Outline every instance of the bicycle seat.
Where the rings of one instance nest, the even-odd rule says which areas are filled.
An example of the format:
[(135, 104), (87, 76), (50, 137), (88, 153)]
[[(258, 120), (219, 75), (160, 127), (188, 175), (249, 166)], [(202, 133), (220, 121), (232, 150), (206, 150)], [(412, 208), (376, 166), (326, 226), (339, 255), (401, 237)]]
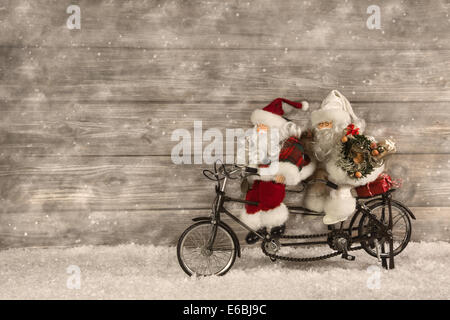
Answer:
[(355, 199), (368, 199), (378, 197), (383, 195), (387, 195), (396, 191), (396, 189), (391, 189), (383, 193), (377, 194), (372, 196), (362, 197), (358, 197)]

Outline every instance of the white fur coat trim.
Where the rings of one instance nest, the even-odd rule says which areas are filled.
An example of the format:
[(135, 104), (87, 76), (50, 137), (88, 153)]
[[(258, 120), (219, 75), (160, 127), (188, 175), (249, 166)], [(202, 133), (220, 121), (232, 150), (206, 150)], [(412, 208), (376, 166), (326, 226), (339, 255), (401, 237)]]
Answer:
[(317, 110), (311, 113), (311, 122), (313, 127), (314, 127), (321, 122), (328, 121), (332, 121), (338, 123), (343, 123), (347, 124), (351, 123), (351, 117), (346, 111), (338, 109), (328, 109), (326, 110)]
[(324, 204), (327, 198), (325, 195), (316, 195), (308, 193), (304, 196), (303, 202), (303, 206), (308, 209), (317, 212), (323, 212), (324, 210)]
[(317, 165), (316, 161), (315, 161), (311, 159), (310, 163), (308, 165), (304, 166), (300, 172), (300, 181), (302, 181), (308, 178), (313, 174), (316, 169)]
[(286, 222), (289, 216), (289, 212), (288, 209), (284, 203), (281, 203), (279, 206), (273, 209), (265, 211), (260, 211), (253, 214), (248, 214), (244, 208), (241, 213), (240, 220), (248, 226), (256, 231), (262, 227), (267, 227), (270, 232), (270, 228), (282, 225)]
[(285, 204), (281, 203), (279, 207), (266, 211), (261, 211), (261, 221), (262, 225), (267, 227), (268, 228), (279, 226), (285, 223), (287, 220), (289, 216), (289, 211)]
[(258, 109), (253, 111), (251, 117), (251, 121), (254, 125), (263, 124), (268, 126), (272, 128), (276, 128), (280, 129), (288, 122), (284, 118), (280, 116), (270, 112)]
[(385, 169), (384, 165), (374, 169), (374, 171), (370, 174), (365, 177), (357, 179), (348, 176), (346, 172), (336, 165), (337, 158), (333, 157), (331, 160), (326, 163), (326, 169), (328, 173), (328, 179), (333, 182), (339, 185), (348, 185), (356, 187), (364, 185), (377, 179), (377, 178)]
[(344, 221), (354, 212), (356, 205), (356, 200), (352, 197), (351, 192), (351, 187), (347, 186), (341, 186), (336, 190), (330, 191), (330, 195), (326, 200), (324, 204), (324, 210), (326, 215), (323, 219), (324, 224), (333, 224), (339, 222)]
[(274, 181), (277, 175), (281, 175), (285, 177), (285, 185), (296, 185), (305, 179), (312, 175), (316, 167), (316, 162), (312, 161), (306, 166), (302, 167), (301, 170), (295, 165), (290, 162), (281, 161), (279, 162), (274, 162), (268, 167), (259, 169), (260, 178), (264, 181)]

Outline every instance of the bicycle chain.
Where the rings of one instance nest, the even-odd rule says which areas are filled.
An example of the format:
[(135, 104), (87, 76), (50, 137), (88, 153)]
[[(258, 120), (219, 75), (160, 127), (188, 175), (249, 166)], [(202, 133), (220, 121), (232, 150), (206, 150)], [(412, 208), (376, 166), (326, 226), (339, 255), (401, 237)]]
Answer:
[[(335, 252), (320, 256), (303, 258), (298, 258), (285, 256), (281, 256), (276, 254), (272, 254), (266, 251), (265, 245), (269, 240), (263, 239), (261, 246), (262, 250), (265, 255), (273, 259), (288, 261), (293, 262), (310, 262), (324, 260), (344, 253), (340, 251), (335, 251)], [(308, 235), (292, 236), (287, 235), (285, 236), (280, 236), (280, 238), (295, 239), (302, 239), (309, 238), (320, 237), (324, 235), (329, 235), (327, 234)], [(354, 251), (362, 249), (362, 246), (358, 246), (360, 247), (349, 248), (348, 251)]]
[(327, 236), (331, 233), (321, 233), (323, 234), (318, 234), (300, 235), (282, 235), (278, 236), (278, 238), (289, 239), (307, 239), (321, 237)]

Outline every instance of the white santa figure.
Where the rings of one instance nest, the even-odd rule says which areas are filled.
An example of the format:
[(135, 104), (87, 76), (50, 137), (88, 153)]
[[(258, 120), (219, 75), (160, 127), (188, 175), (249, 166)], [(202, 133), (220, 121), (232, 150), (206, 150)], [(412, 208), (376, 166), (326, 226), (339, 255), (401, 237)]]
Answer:
[[(307, 109), (307, 102), (294, 102), (286, 99), (278, 98), (261, 110), (255, 110), (250, 117), (255, 129), (255, 135), (251, 140), (258, 146), (252, 150), (257, 153), (258, 157), (250, 157), (255, 160), (250, 164), (258, 169), (259, 176), (254, 179), (253, 184), (246, 194), (246, 200), (259, 203), (256, 205), (247, 205), (241, 214), (241, 221), (253, 229), (277, 234), (284, 232), (285, 224), (288, 218), (289, 210), (283, 202), (285, 195), (285, 185), (296, 185), (311, 175), (315, 169), (315, 162), (310, 160), (305, 153), (299, 139), (301, 134), (301, 128), (286, 118), (293, 111), (297, 109)], [(246, 239), (249, 244), (254, 243), (259, 239), (254, 233), (250, 232)], [(263, 139), (273, 146), (264, 147)], [(277, 137), (276, 142), (269, 138)]]
[(323, 101), (319, 110), (313, 111), (311, 115), (311, 122), (313, 130), (313, 139), (312, 148), (315, 157), (320, 164), (319, 166), (325, 173), (328, 180), (338, 185), (338, 189), (329, 191), (322, 188), (312, 187), (307, 190), (304, 201), (304, 206), (315, 211), (324, 211), (326, 215), (323, 219), (323, 223), (329, 225), (344, 221), (353, 213), (355, 209), (356, 201), (350, 192), (353, 187), (364, 185), (376, 179), (384, 169), (384, 165), (376, 168), (369, 174), (363, 177), (359, 178), (352, 177), (337, 164), (341, 153), (341, 139), (346, 128), (350, 125), (361, 134), (365, 128), (365, 123), (363, 119), (359, 119), (355, 114), (348, 100), (338, 90), (333, 90)]

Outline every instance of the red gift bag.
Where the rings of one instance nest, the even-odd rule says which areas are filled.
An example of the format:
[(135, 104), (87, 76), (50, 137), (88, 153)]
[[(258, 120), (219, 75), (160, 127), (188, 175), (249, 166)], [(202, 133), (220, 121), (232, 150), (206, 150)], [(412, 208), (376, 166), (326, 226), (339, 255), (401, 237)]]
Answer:
[(359, 197), (370, 197), (384, 193), (391, 189), (393, 187), (399, 187), (400, 183), (396, 181), (393, 181), (391, 177), (387, 173), (382, 173), (376, 180), (365, 185), (355, 188), (356, 192)]

